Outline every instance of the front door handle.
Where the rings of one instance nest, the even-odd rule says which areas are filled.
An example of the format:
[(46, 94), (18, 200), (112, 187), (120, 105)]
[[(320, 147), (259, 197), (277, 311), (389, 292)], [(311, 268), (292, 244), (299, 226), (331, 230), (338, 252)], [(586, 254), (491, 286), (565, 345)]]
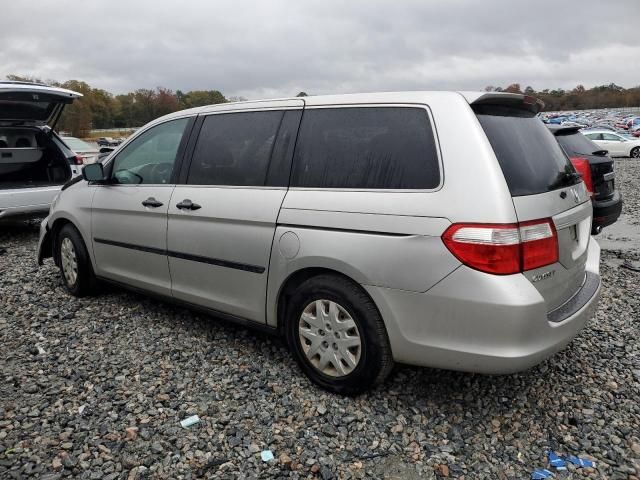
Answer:
[(202, 207), (198, 204), (194, 203), (189, 199), (184, 199), (184, 200), (176, 205), (177, 209), (197, 210), (201, 208)]
[(143, 201), (142, 204), (143, 206), (148, 207), (156, 208), (161, 206), (164, 204), (153, 197), (149, 197), (149, 198)]

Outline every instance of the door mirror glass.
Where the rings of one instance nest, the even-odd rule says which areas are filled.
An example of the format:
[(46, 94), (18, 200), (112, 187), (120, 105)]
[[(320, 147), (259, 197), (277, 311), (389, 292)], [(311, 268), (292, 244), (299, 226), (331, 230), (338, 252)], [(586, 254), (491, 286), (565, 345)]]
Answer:
[(99, 153), (108, 153), (113, 151), (114, 149), (115, 148), (106, 147), (102, 147), (101, 149), (100, 147)]
[(100, 163), (92, 163), (94, 164), (89, 164), (85, 166), (82, 170), (82, 174), (84, 179), (91, 182), (100, 181), (104, 180), (104, 174), (103, 165)]

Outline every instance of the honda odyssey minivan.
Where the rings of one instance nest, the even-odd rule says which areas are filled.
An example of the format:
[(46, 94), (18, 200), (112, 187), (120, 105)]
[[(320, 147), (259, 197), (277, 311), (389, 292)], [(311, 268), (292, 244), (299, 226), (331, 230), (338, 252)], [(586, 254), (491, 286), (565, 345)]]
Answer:
[[(591, 236), (592, 204), (580, 176), (552, 135), (536, 115), (542, 105), (535, 99), (520, 94), (475, 92), (408, 92), (327, 96), (222, 104), (177, 112), (158, 119), (141, 128), (103, 162), (84, 166), (84, 180), (70, 183), (56, 199), (41, 227), (38, 260), (53, 256), (68, 292), (79, 297), (98, 290), (102, 280), (165, 298), (283, 335), (303, 371), (318, 385), (339, 393), (355, 394), (385, 379), (395, 362), (492, 374), (515, 372), (535, 365), (567, 345), (593, 314), (600, 293), (599, 246)], [(465, 124), (465, 137), (460, 137), (460, 122)]]

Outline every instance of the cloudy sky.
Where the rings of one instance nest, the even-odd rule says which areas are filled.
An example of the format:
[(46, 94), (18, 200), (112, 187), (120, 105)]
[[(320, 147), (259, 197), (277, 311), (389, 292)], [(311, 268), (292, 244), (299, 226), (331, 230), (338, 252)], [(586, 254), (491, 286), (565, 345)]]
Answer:
[(12, 73), (57, 80), (78, 79), (115, 93), (160, 86), (176, 89), (218, 89), (228, 96), (244, 96), (251, 99), (293, 95), (302, 90), (314, 94), (423, 89), (481, 89), (488, 85), (504, 86), (514, 82), (537, 89), (596, 85), (613, 82), (628, 88), (640, 84), (640, 44), (637, 31), (640, 24), (640, 0), (445, 0), (367, 1), (299, 0), (231, 0), (108, 0), (6, 1), (0, 15), (0, 79)]

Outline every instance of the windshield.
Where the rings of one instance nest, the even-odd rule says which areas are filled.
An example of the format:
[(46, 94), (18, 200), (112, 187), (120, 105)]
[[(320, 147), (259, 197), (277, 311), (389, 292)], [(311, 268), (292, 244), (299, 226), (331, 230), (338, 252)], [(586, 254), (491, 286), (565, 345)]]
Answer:
[(499, 162), (512, 196), (523, 196), (543, 193), (580, 182), (579, 176), (551, 132), (547, 128), (542, 121), (531, 112), (508, 107), (489, 105), (475, 105), (474, 109)]
[(79, 139), (72, 137), (63, 137), (62, 139), (67, 145), (70, 149), (77, 152), (80, 151), (95, 151), (98, 150), (87, 143)]

